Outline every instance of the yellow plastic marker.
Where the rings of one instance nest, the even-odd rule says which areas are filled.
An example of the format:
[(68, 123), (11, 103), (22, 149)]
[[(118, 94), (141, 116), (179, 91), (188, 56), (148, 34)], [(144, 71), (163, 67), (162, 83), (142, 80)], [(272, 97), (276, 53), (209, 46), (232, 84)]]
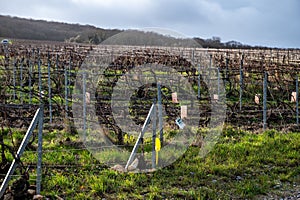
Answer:
[(156, 165), (158, 165), (158, 154), (159, 156), (158, 152), (160, 151), (161, 147), (161, 142), (159, 138), (156, 138), (155, 140), (155, 144), (156, 158)]
[(156, 138), (155, 141), (155, 151), (158, 151), (156, 152), (160, 151), (161, 147), (161, 143), (160, 138)]
[(134, 140), (134, 136), (132, 135), (130, 135), (130, 142), (133, 142)]
[(124, 136), (124, 141), (127, 142), (128, 142), (128, 135), (126, 133)]

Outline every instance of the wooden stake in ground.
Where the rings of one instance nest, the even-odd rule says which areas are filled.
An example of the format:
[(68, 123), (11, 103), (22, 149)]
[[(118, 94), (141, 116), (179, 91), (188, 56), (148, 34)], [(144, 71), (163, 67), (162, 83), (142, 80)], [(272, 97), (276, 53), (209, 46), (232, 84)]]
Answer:
[(90, 93), (88, 92), (87, 91), (85, 95), (86, 101), (86, 103), (89, 104), (90, 102)]
[(174, 103), (178, 103), (177, 93), (175, 92), (173, 93), (172, 94), (172, 102)]
[(256, 94), (254, 100), (256, 104), (259, 104), (260, 102), (260, 95), (258, 94)]
[(183, 105), (182, 107), (181, 105), (181, 119), (187, 118), (187, 105)]
[(296, 92), (292, 92), (291, 99), (291, 103), (293, 103), (297, 101), (297, 93)]
[(219, 97), (217, 94), (214, 94), (213, 96), (213, 100), (216, 101), (218, 101)]

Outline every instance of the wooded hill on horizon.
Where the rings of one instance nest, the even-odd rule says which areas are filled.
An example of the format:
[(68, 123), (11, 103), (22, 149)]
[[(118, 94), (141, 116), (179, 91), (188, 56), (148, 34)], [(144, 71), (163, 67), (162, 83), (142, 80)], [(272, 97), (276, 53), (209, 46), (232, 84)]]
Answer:
[[(61, 22), (51, 22), (43, 20), (38, 20), (21, 18), (17, 17), (7, 16), (0, 15), (0, 37), (5, 38), (20, 39), (53, 41), (82, 43), (99, 44), (112, 36), (122, 32), (125, 30), (113, 29), (104, 29), (89, 25), (74, 24), (70, 24)], [(221, 38), (217, 37), (213, 37), (210, 39), (203, 39), (199, 37), (195, 37), (194, 39), (201, 47), (206, 48), (263, 48), (261, 47), (254, 47), (240, 43), (241, 42), (231, 41), (224, 43), (221, 42)], [(169, 41), (165, 44), (167, 45), (173, 41), (174, 41), (174, 38), (158, 34), (152, 33), (150, 39), (155, 40), (159, 40), (163, 39)], [(141, 36), (141, 34), (136, 34), (137, 36)]]

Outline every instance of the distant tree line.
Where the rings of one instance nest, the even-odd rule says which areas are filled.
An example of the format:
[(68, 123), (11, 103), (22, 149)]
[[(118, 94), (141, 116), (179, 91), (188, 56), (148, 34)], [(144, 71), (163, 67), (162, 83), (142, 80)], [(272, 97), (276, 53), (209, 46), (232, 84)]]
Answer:
[(229, 49), (242, 49), (259, 48), (265, 48), (263, 47), (255, 47), (248, 45), (246, 45), (236, 41), (230, 41), (223, 43), (221, 42), (221, 38), (215, 36), (209, 39), (193, 38), (204, 48), (209, 48), (224, 49), (228, 48)]
[(68, 41), (82, 43), (89, 43), (98, 44), (107, 38), (122, 31), (115, 29), (112, 30), (97, 28), (93, 26), (87, 25), (71, 24), (54, 22), (50, 22), (42, 20), (25, 19), (16, 17), (4, 16), (0, 15), (0, 37), (4, 37), (18, 39), (42, 40), (55, 41)]

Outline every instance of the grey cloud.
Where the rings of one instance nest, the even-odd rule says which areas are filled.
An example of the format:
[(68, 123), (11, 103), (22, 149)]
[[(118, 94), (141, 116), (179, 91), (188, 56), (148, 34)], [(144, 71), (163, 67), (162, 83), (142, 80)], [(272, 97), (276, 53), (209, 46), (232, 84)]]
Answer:
[(205, 37), (220, 36), (224, 41), (235, 40), (254, 45), (263, 45), (283, 47), (300, 47), (300, 41), (298, 37), (300, 34), (300, 28), (298, 20), (300, 17), (300, 1), (296, 0), (275, 1), (273, 0), (140, 0), (137, 5), (131, 5), (125, 1), (118, 1), (118, 5), (113, 5), (103, 6), (95, 4), (86, 4), (83, 6), (74, 3), (74, 0), (67, 0), (63, 1), (59, 0), (44, 1), (34, 0), (26, 1), (25, 6), (23, 1), (19, 0), (1, 1), (0, 13), (15, 16), (22, 16), (34, 18), (85, 24), (90, 24), (105, 28), (118, 28), (122, 29), (154, 26), (155, 27), (164, 27), (178, 31), (190, 36)]

